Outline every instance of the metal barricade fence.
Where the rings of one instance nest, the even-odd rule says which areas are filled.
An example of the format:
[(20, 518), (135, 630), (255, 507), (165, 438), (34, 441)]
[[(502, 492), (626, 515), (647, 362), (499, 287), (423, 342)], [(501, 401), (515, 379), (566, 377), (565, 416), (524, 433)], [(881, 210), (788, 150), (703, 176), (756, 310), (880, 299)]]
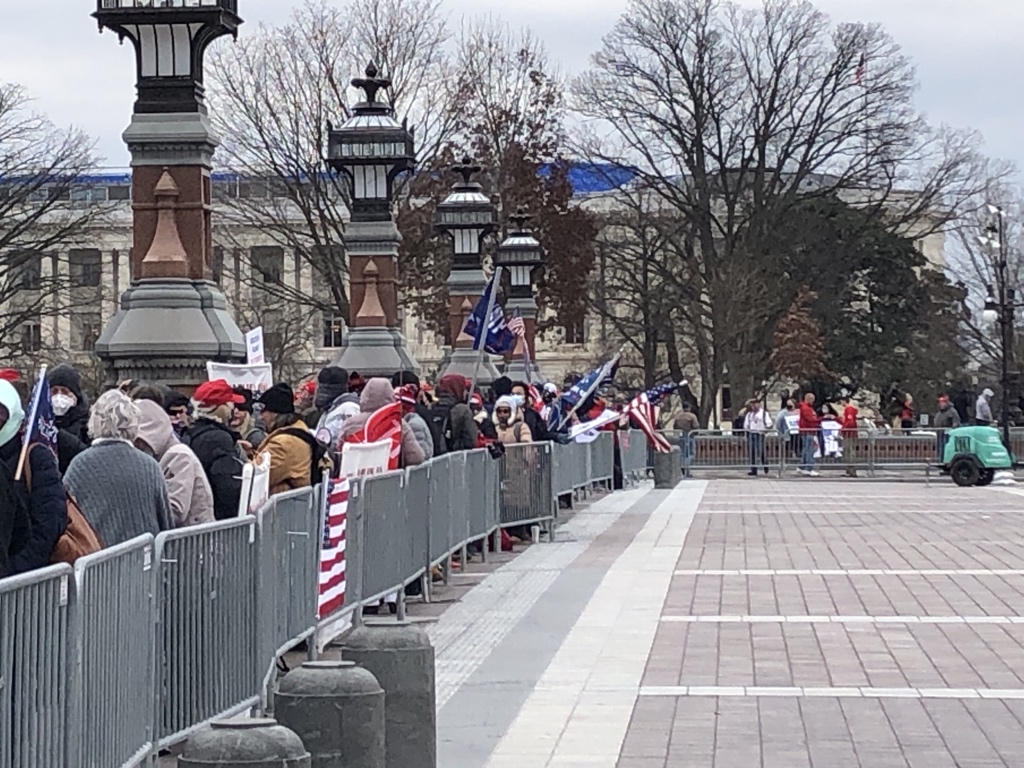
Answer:
[(406, 477), (404, 471), (394, 471), (383, 474), (361, 478), (363, 552), (372, 554), (363, 558), (362, 569), (363, 578), (361, 600), (365, 602), (379, 599), (392, 592), (404, 583), (405, 574), (400, 572), (401, 558), (385, 556), (400, 547), (402, 537), (407, 526)]
[(433, 470), (433, 461), (426, 464), (408, 468), (406, 481), (407, 517), (406, 539), (407, 545), (402, 553), (405, 560), (404, 571), (407, 575), (407, 583), (422, 575), (425, 571), (429, 572), (430, 520), (430, 475)]
[(153, 572), (154, 538), (149, 534), (77, 560), (74, 568), (77, 591), (76, 635), (74, 644), (75, 695), (71, 714), (82, 713), (75, 721), (72, 755), (77, 755), (80, 768), (97, 768), (137, 763), (152, 751), (154, 730), (153, 704), (155, 697), (154, 662), (154, 589)]
[(451, 502), (451, 465), (454, 454), (447, 454), (432, 462), (429, 475), (430, 489), (428, 512), (429, 530), (429, 565), (436, 565), (446, 558), (451, 551), (449, 535), (450, 529), (448, 518)]
[(589, 474), (588, 479), (590, 483), (599, 482), (612, 482), (614, 475), (614, 463), (615, 435), (609, 431), (604, 431), (599, 434), (597, 439), (588, 444), (590, 458), (589, 463)]
[(624, 478), (628, 479), (637, 480), (646, 473), (647, 465), (647, 453), (648, 441), (643, 432), (638, 430), (623, 430), (618, 433), (620, 446), (621, 465)]
[(493, 530), (490, 526), (487, 491), (487, 465), (495, 462), (486, 450), (476, 450), (467, 453), (465, 457), (465, 492), (468, 502), (468, 541), (474, 541), (484, 538)]
[(572, 493), (574, 489), (572, 464), (573, 456), (567, 445), (552, 443), (552, 479), (553, 495), (560, 496)]
[[(312, 633), (317, 607), (317, 591), (322, 525), (323, 484), (315, 488), (306, 488), (274, 496), (257, 513), (258, 549), (258, 569), (256, 578), (257, 614), (257, 630), (260, 640), (258, 656), (265, 677), (273, 674), (275, 657)], [(281, 573), (290, 574), (286, 580), (280, 577)]]
[(508, 445), (501, 461), (500, 487), (501, 521), (502, 526), (549, 520), (555, 516), (555, 496), (552, 489), (552, 444), (547, 442)]
[(448, 552), (453, 552), (461, 547), (469, 539), (469, 518), (470, 500), (466, 492), (467, 484), (467, 451), (461, 451), (449, 455), (449, 501), (448, 524)]
[(73, 572), (69, 566), (59, 565), (31, 573), (0, 580), (0, 768), (78, 768), (68, 764), (70, 699), (72, 674), (69, 653), (71, 645), (75, 592)]
[(155, 547), (158, 616), (157, 643), (157, 744), (162, 748), (185, 737), (201, 724), (220, 716), (240, 712), (259, 703), (262, 674), (257, 658), (256, 597), (254, 587), (256, 563), (256, 518), (246, 517), (163, 533), (157, 537)]

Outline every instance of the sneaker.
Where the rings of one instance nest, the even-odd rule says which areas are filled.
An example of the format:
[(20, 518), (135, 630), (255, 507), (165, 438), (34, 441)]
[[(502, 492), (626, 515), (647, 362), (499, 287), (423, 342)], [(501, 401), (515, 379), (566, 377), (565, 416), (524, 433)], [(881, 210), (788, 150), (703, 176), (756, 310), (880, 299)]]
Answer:
[(747, 474), (752, 477), (757, 477), (757, 473), (756, 469), (750, 470)]
[(809, 476), (810, 473), (808, 471), (801, 468), (799, 468), (795, 470), (795, 474), (803, 476)]
[(820, 477), (820, 473), (812, 470), (807, 474), (811, 477)]

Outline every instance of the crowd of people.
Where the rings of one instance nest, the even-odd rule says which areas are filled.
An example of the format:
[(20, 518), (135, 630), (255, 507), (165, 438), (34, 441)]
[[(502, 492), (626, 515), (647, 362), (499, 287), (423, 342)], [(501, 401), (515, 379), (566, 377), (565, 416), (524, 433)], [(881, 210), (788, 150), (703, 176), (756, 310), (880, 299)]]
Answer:
[(135, 537), (239, 516), (245, 464), (269, 453), (270, 494), (316, 485), (349, 441), (360, 436), (371, 415), (388, 404), (401, 403), (400, 467), (411, 467), (450, 452), (487, 447), (498, 457), (506, 445), (553, 439), (566, 441), (565, 430), (548, 430), (544, 412), (559, 395), (553, 384), (537, 388), (502, 376), (486, 392), (469, 392), (470, 382), (460, 375), (445, 375), (433, 387), (409, 371), (367, 379), (338, 367), (328, 367), (296, 389), (282, 381), (257, 394), (221, 379), (204, 382), (190, 396), (161, 385), (127, 381), (91, 401), (78, 370), (62, 363), (47, 375), (56, 431), (55, 450), (39, 442), (26, 448), (30, 391), (15, 371), (0, 371), (0, 576), (24, 573), (59, 561), (60, 544), (76, 525), (86, 525), (100, 546), (114, 546)]
[[(749, 476), (756, 477), (761, 471), (770, 474), (766, 456), (766, 436), (771, 433), (780, 435), (787, 450), (798, 462), (797, 474), (812, 477), (820, 475), (815, 468), (817, 461), (828, 458), (843, 459), (843, 442), (856, 437), (864, 431), (882, 431), (892, 433), (907, 433), (920, 428), (921, 422), (912, 394), (893, 392), (890, 420), (879, 414), (863, 415), (851, 397), (840, 397), (836, 403), (827, 402), (817, 407), (815, 393), (807, 392), (801, 398), (791, 397), (786, 393), (781, 407), (772, 418), (765, 403), (755, 398), (748, 400), (730, 422), (732, 434), (745, 436), (749, 455)], [(957, 407), (947, 394), (938, 396), (937, 409), (927, 426), (937, 432), (938, 454), (941, 459), (948, 431), (967, 423), (985, 426), (994, 424), (991, 407), (994, 392), (986, 387), (975, 402), (973, 416), (963, 412), (966, 406)], [(689, 476), (696, 452), (696, 433), (702, 428), (692, 404), (684, 401), (682, 412), (676, 416), (672, 425), (679, 438), (684, 475)], [(846, 475), (856, 478), (857, 472), (851, 459), (847, 464)]]

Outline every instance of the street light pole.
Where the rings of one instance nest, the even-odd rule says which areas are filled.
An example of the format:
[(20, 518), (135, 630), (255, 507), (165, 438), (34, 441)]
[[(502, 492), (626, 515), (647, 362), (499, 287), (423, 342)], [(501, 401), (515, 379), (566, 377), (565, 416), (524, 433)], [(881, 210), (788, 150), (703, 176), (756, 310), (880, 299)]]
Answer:
[(986, 304), (986, 312), (997, 311), (1000, 328), (1000, 347), (1001, 369), (1000, 373), (1001, 403), (1000, 415), (1003, 441), (1008, 452), (1011, 448), (1009, 423), (1010, 415), (1009, 392), (1011, 383), (1010, 378), (1010, 370), (1013, 354), (1013, 341), (1016, 301), (1015, 290), (1007, 285), (1007, 258), (1005, 246), (1005, 222), (1003, 209), (990, 205), (990, 210), (996, 220), (986, 228), (987, 237), (984, 241), (996, 250), (996, 296), (989, 287), (989, 300)]

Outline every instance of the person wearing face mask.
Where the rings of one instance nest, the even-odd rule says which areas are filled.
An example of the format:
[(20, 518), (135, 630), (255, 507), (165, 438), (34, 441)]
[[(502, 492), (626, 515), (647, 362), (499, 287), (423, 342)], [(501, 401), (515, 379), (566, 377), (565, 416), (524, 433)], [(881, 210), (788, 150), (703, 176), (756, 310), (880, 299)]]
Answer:
[(80, 373), (70, 364), (61, 363), (46, 374), (50, 384), (51, 400), (58, 432), (58, 464), (60, 472), (64, 475), (73, 458), (86, 449), (91, 441), (88, 432), (89, 400), (82, 390)]
[(26, 458), (27, 470), (17, 482), (14, 478), (22, 448), (22, 432), (25, 416), (20, 397), (10, 382), (0, 379), (0, 577), (34, 570), (49, 565), (54, 547), (67, 527), (66, 497), (53, 453), (44, 446), (31, 446)]
[(230, 426), (236, 405), (243, 403), (244, 398), (236, 394), (224, 378), (202, 383), (196, 390), (191, 401), (194, 415), (194, 422), (185, 433), (184, 441), (200, 460), (213, 492), (215, 517), (220, 520), (238, 517), (241, 489), (242, 463), (236, 447), (238, 436), (231, 430)]
[(523, 382), (514, 382), (512, 386), (512, 395), (523, 418), (524, 423), (528, 426), (535, 441), (545, 441), (550, 439), (543, 419), (540, 414), (534, 407), (529, 391), (528, 385)]
[(558, 397), (558, 391), (555, 384), (549, 382), (544, 385), (542, 392), (542, 396), (543, 406), (539, 412), (546, 425), (553, 406)]

